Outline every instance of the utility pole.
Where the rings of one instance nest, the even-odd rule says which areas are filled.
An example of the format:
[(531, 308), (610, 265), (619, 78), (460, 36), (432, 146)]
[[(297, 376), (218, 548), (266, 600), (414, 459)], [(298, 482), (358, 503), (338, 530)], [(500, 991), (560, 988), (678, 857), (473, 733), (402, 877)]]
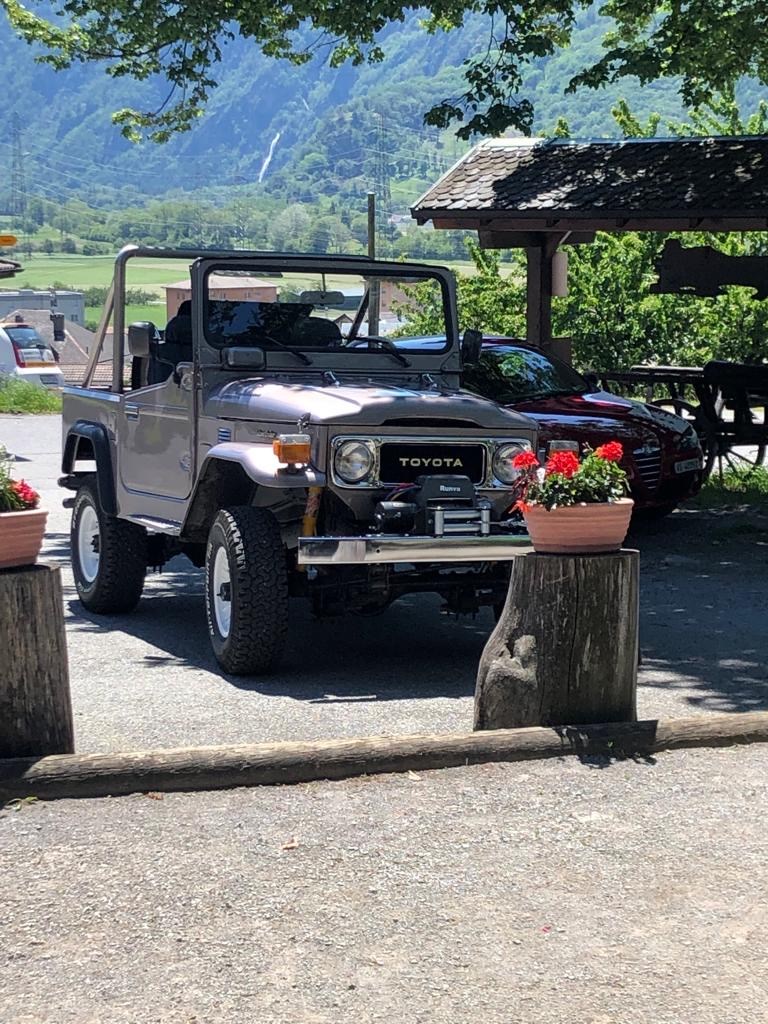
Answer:
[(11, 135), (12, 143), (11, 189), (10, 213), (19, 220), (26, 214), (27, 199), (24, 166), (24, 155), (23, 151), (21, 122), (18, 114), (13, 114)]

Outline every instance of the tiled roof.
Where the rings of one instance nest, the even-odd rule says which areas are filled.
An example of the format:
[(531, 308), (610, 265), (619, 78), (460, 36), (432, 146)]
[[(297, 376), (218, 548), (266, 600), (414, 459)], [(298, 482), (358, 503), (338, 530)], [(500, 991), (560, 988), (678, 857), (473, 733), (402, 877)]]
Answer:
[(563, 215), (588, 218), (602, 215), (649, 216), (747, 216), (768, 218), (768, 136), (756, 136), (608, 142), (602, 141), (499, 139), (479, 143), (424, 194), (411, 211), (421, 222), (435, 215), (448, 217), (477, 212), (511, 214), (518, 219)]
[[(209, 275), (208, 282), (209, 288), (229, 288), (236, 289), (259, 288), (276, 288), (277, 286), (274, 280), (242, 275), (225, 275), (213, 273)], [(164, 289), (186, 290), (191, 291), (191, 284), (189, 278), (170, 284), (163, 285)]]
[[(110, 388), (112, 381), (112, 365), (111, 360), (97, 363), (90, 386), (96, 388)], [(61, 366), (66, 386), (78, 386), (82, 385), (87, 366), (86, 362), (79, 364), (69, 364)], [(129, 388), (131, 376), (131, 366), (127, 361), (124, 372), (124, 385)]]

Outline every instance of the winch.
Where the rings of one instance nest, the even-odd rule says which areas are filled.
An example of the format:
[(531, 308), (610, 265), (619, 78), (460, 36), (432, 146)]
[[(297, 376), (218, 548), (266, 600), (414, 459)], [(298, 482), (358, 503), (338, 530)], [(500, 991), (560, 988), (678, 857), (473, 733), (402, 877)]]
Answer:
[(476, 499), (474, 486), (468, 477), (453, 475), (433, 475), (420, 477), (405, 490), (398, 492), (393, 499), (377, 503), (374, 512), (374, 525), (377, 532), (385, 534), (405, 534), (414, 533), (426, 536), (442, 537), (450, 535), (487, 536), (491, 533), (491, 503), (486, 498)]

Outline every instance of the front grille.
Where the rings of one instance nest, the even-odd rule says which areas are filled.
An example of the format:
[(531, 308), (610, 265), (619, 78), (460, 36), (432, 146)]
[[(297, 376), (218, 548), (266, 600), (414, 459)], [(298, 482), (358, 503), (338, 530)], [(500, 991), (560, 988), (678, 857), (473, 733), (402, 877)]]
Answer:
[(656, 490), (660, 480), (662, 455), (660, 449), (641, 449), (633, 453), (633, 458), (637, 474), (648, 490), (652, 492)]
[(385, 442), (381, 445), (379, 478), (382, 483), (391, 484), (415, 481), (418, 477), (437, 474), (466, 476), (474, 483), (483, 483), (485, 476), (486, 447), (481, 444), (441, 443), (415, 443), (398, 441), (389, 443)]

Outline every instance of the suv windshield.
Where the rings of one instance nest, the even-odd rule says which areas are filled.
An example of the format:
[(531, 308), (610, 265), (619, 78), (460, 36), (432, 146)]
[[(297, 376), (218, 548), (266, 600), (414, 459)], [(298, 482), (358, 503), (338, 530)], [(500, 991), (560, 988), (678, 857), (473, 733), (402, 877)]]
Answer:
[(588, 382), (573, 368), (564, 363), (527, 348), (501, 344), (492, 346), (484, 346), (479, 362), (464, 368), (462, 381), (463, 387), (505, 405), (529, 399), (586, 393), (590, 390)]
[[(362, 275), (346, 271), (343, 266), (321, 274), (315, 268), (308, 271), (273, 272), (260, 266), (256, 272), (217, 266), (207, 273), (204, 297), (204, 319), (207, 342), (216, 349), (231, 346), (260, 348), (268, 351), (288, 348), (298, 352), (344, 351), (392, 353), (388, 339), (397, 334), (399, 349), (409, 350), (409, 319), (426, 305), (443, 311), (447, 301), (441, 281), (430, 274), (409, 270), (407, 276)], [(371, 324), (377, 304), (378, 322)]]

